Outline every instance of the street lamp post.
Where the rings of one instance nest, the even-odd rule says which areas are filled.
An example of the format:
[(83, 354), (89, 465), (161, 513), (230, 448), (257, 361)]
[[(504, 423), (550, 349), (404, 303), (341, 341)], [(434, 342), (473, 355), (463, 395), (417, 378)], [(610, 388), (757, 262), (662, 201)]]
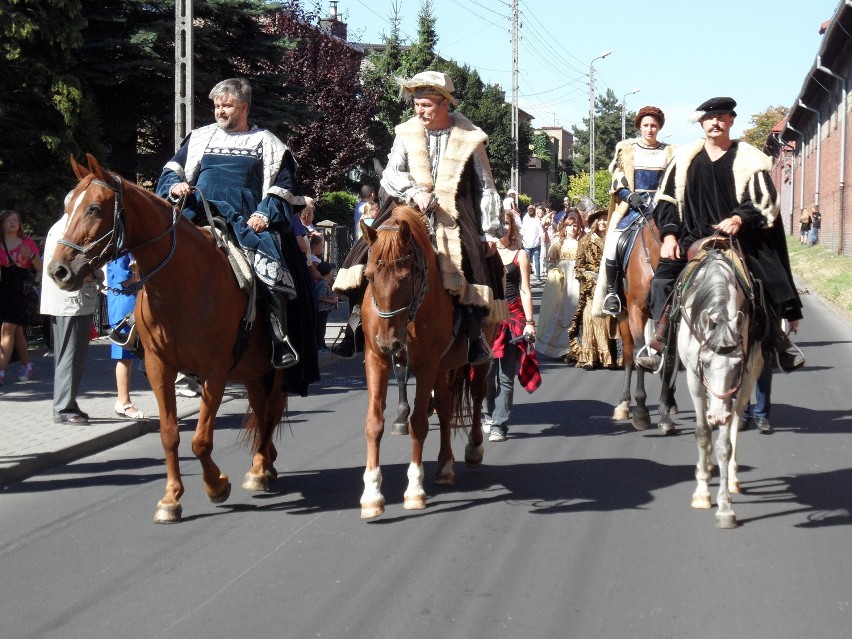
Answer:
[(590, 181), (589, 192), (590, 199), (594, 200), (595, 192), (595, 164), (594, 160), (595, 152), (595, 96), (594, 73), (594, 62), (598, 59), (602, 59), (613, 53), (609, 50), (602, 52), (602, 53), (590, 62), (589, 84), (590, 88), (589, 107), (589, 141), (590, 151), (589, 174)]
[(626, 97), (630, 95), (638, 93), (641, 89), (636, 88), (631, 91), (625, 94), (622, 99), (621, 114), (622, 125), (621, 134), (621, 141), (625, 140), (626, 136)]

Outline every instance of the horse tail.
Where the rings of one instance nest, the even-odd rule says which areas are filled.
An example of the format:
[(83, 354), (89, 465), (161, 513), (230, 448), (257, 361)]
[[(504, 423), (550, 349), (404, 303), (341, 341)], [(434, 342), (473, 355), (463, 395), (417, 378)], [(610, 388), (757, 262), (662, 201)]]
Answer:
[(286, 420), (287, 412), (287, 394), (280, 389), (280, 375), (275, 371), (271, 371), (262, 378), (264, 399), (262, 406), (270, 421), (268, 426), (269, 432), (264, 424), (264, 420), (249, 405), (242, 420), (238, 441), (251, 451), (256, 452), (264, 445), (264, 439), (270, 444), (278, 427)]
[(473, 405), (471, 388), (472, 380), (472, 368), (470, 364), (465, 365), (447, 372), (447, 385), (449, 392), (449, 407), (450, 423), (452, 428), (462, 428), (466, 429), (472, 427)]

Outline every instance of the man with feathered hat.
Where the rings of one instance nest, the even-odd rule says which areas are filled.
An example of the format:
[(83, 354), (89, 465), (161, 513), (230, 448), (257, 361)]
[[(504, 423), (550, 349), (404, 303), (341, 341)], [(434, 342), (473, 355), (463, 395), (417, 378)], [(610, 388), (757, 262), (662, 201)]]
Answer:
[[(457, 300), (463, 312), (463, 323), (469, 339), (468, 360), (473, 364), (486, 363), (491, 357), (490, 349), (481, 334), (481, 324), (487, 313), (491, 322), (505, 318), (502, 285), (502, 264), (494, 249), (498, 237), (502, 234), (501, 199), (495, 187), (486, 150), (488, 136), (461, 114), (450, 109), (457, 105), (452, 80), (446, 73), (425, 70), (409, 79), (396, 78), (402, 93), (413, 98), (414, 116), (396, 127), (396, 136), (380, 183), (387, 196), (374, 225), (379, 225), (397, 204), (406, 204), (420, 211), (434, 232), (444, 286)], [(366, 262), (367, 246), (363, 239), (354, 245), (335, 280), (334, 290), (362, 297), (364, 288), (363, 275)], [(345, 340), (333, 352), (345, 356), (354, 353), (354, 336), (349, 328)]]

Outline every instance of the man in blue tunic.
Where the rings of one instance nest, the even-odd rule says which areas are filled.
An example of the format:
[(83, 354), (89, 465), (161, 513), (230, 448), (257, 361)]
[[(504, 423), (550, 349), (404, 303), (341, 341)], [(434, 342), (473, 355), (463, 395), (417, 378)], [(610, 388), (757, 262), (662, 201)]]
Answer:
[[(285, 265), (291, 233), (292, 206), (305, 205), (305, 198), (299, 195), (294, 179), (296, 163), (290, 150), (270, 132), (247, 122), (251, 100), (251, 87), (245, 79), (234, 78), (220, 81), (209, 94), (214, 104), (215, 123), (193, 130), (183, 142), (173, 159), (166, 164), (158, 181), (157, 194), (175, 203), (184, 198), (184, 214), (191, 218), (205, 219), (203, 204), (196, 192), (201, 190), (215, 213), (226, 219), (253, 265), (267, 309), (273, 345), (272, 364), (278, 368), (286, 368), (299, 363), (299, 356), (288, 338), (288, 324), (285, 304), (304, 293), (300, 283), (301, 273), (295, 271), (298, 257), (294, 255)], [(276, 237), (270, 230), (281, 230), (284, 243), (284, 256)], [(302, 306), (311, 308), (310, 290)]]

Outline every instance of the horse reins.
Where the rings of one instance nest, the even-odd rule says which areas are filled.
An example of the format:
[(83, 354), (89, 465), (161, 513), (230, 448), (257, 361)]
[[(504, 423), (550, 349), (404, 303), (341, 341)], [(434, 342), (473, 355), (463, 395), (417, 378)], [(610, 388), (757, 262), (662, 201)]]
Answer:
[[(399, 308), (391, 311), (385, 311), (379, 308), (375, 298), (371, 296), (373, 305), (379, 318), (389, 319), (407, 311), (409, 312), (407, 323), (415, 321), (418, 310), (428, 290), (428, 267), (422, 257), (422, 251), (416, 243), (410, 243), (411, 251), (405, 255), (390, 261), (377, 259), (376, 263), (380, 266), (394, 266), (412, 259), (412, 276), (411, 280), (412, 298), (408, 305)], [(377, 231), (399, 231), (399, 226), (383, 225), (376, 228)], [(419, 288), (417, 286), (419, 279)]]
[(117, 187), (94, 177), (88, 185), (96, 184), (114, 192), (114, 216), (112, 228), (99, 238), (85, 246), (81, 246), (61, 238), (56, 242), (75, 250), (83, 256), (89, 256), (95, 247), (105, 240), (109, 240), (99, 254), (85, 262), (92, 270), (96, 270), (108, 262), (129, 253), (134, 252), (153, 244), (171, 232), (172, 236), (172, 242), (168, 255), (151, 271), (137, 281), (126, 287), (105, 287), (109, 290), (119, 293), (135, 293), (141, 290), (144, 283), (158, 273), (171, 259), (175, 253), (177, 236), (176, 226), (182, 217), (177, 208), (172, 207), (172, 222), (165, 230), (153, 237), (133, 247), (124, 248), (125, 230), (125, 212), (123, 206), (123, 186), (121, 178), (113, 175)]
[[(705, 388), (714, 396), (719, 399), (724, 399), (736, 393), (741, 388), (745, 370), (745, 351), (742, 334), (736, 335), (729, 325), (724, 326), (734, 338), (735, 336), (736, 343), (730, 346), (712, 350), (719, 355), (726, 355), (740, 348), (744, 354), (740, 362), (739, 371), (736, 384), (727, 392), (720, 394), (715, 392), (710, 386), (704, 373), (704, 368), (701, 362), (700, 352), (707, 346), (706, 341), (701, 339), (693, 327), (693, 321), (682, 306), (679, 311), (683, 316), (687, 327), (690, 333), (699, 345), (698, 365), (701, 372), (701, 381)], [(721, 252), (712, 255), (708, 253), (706, 259), (711, 258), (726, 261), (734, 272), (734, 276), (736, 281), (736, 269)], [(697, 274), (698, 269), (703, 269), (703, 265), (699, 265), (693, 273), (692, 278)], [(741, 314), (742, 310), (736, 313)]]

